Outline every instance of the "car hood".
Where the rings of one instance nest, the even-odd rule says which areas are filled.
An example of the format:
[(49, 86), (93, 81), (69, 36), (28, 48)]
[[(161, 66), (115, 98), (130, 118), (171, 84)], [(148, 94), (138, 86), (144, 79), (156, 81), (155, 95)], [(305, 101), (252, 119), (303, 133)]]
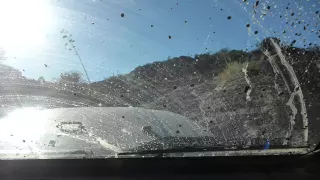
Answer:
[(0, 113), (0, 139), (1, 157), (10, 155), (15, 157), (18, 156), (27, 156), (36, 154), (38, 156), (47, 154), (51, 155), (64, 153), (67, 156), (83, 154), (88, 155), (92, 154), (105, 156), (114, 154), (134, 148), (146, 142), (165, 137), (192, 137), (213, 136), (210, 132), (205, 131), (196, 123), (180, 115), (169, 112), (130, 107), (84, 107), (79, 108), (69, 108), (49, 109), (43, 110), (35, 108), (25, 108), (12, 110), (6, 109), (2, 109)]

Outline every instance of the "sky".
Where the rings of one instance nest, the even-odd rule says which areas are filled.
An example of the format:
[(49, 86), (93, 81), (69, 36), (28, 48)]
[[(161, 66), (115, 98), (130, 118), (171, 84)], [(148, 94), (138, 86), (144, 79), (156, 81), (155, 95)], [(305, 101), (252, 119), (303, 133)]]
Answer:
[[(255, 48), (257, 43), (267, 37), (278, 37), (283, 41), (289, 43), (296, 39), (296, 46), (303, 46), (310, 43), (319, 44), (319, 32), (320, 15), (317, 11), (320, 7), (320, 1), (314, 0), (277, 1), (233, 0), (106, 0), (0, 0), (0, 20), (2, 27), (0, 31), (0, 48), (5, 54), (6, 58), (0, 62), (20, 70), (25, 77), (37, 79), (40, 75), (49, 80), (59, 77), (60, 73), (75, 70), (85, 74), (79, 59), (81, 59), (91, 81), (99, 81), (114, 75), (128, 73), (138, 66), (153, 62), (166, 60), (170, 57), (176, 57), (186, 55), (193, 56), (201, 53), (218, 51), (223, 48), (242, 50), (246, 49), (251, 50)], [(301, 32), (300, 36), (294, 35)]]

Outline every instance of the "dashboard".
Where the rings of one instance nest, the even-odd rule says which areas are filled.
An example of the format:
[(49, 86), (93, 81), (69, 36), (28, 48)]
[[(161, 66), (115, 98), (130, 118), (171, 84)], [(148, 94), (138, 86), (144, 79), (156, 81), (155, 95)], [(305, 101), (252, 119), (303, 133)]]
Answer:
[(319, 179), (320, 175), (317, 169), (319, 166), (319, 155), (305, 156), (292, 155), (290, 156), (270, 156), (216, 157), (194, 158), (123, 158), (95, 159), (61, 159), (17, 160), (6, 160), (0, 161), (0, 179), (95, 179), (176, 179), (235, 179), (282, 179), (286, 178), (295, 179)]

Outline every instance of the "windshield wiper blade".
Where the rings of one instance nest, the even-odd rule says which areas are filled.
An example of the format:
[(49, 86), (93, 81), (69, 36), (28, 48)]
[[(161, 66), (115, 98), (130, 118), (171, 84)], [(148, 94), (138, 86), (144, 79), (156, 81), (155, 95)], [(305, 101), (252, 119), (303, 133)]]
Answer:
[(117, 155), (150, 155), (163, 156), (163, 154), (178, 153), (190, 153), (213, 152), (240, 151), (255, 150), (265, 150), (269, 149), (276, 150), (281, 150), (288, 149), (289, 152), (291, 148), (292, 149), (307, 148), (301, 146), (297, 147), (278, 145), (272, 145), (270, 149), (268, 145), (267, 149), (263, 144), (259, 144), (250, 146), (238, 145), (230, 145), (216, 144), (214, 137), (165, 137), (161, 138), (145, 143), (144, 143), (137, 147), (129, 150), (125, 152), (118, 153)]
[(222, 147), (209, 147), (211, 148), (205, 147), (182, 147), (184, 148), (180, 148), (162, 149), (149, 150), (131, 151), (118, 153), (118, 155), (138, 155), (155, 154), (173, 153), (190, 152), (195, 152), (212, 151), (218, 151), (222, 150)]
[(227, 151), (246, 150), (263, 150), (263, 146), (246, 148), (235, 146), (222, 146), (204, 147), (197, 147), (188, 146), (184, 147), (174, 148), (167, 149), (163, 149), (147, 150), (136, 151), (122, 152), (117, 154), (120, 155), (138, 155), (157, 154), (176, 153), (183, 153), (202, 152), (208, 152)]
[[(253, 146), (249, 147), (237, 146), (223, 146), (203, 147), (199, 147), (188, 146), (184, 147), (175, 148), (165, 149), (145, 150), (135, 151), (131, 151), (118, 153), (117, 155), (153, 155), (153, 154), (157, 155), (161, 155), (169, 153), (183, 153), (202, 152), (215, 152), (232, 151), (251, 150), (265, 150), (263, 146)], [(282, 146), (276, 147), (278, 146), (271, 148), (273, 149), (286, 149), (286, 148), (290, 149), (293, 147)], [(300, 148), (302, 147), (297, 147)]]

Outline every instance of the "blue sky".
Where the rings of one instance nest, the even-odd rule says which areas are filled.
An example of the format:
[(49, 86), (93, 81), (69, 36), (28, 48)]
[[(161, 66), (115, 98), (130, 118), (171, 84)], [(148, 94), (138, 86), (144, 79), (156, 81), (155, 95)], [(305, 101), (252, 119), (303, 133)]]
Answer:
[[(284, 41), (290, 42), (296, 40), (296, 46), (312, 43), (318, 43), (320, 39), (316, 33), (320, 26), (315, 27), (316, 23), (320, 23), (320, 17), (316, 12), (320, 7), (319, 2), (310, 0), (290, 1), (286, 0), (278, 1), (259, 1), (258, 7), (254, 7), (256, 0), (248, 0), (244, 2), (240, 0), (116, 0), (49, 0), (43, 3), (38, 0), (30, 0), (38, 3), (26, 4), (21, 9), (10, 16), (15, 16), (15, 24), (8, 26), (7, 31), (0, 32), (7, 41), (0, 43), (0, 47), (6, 51), (7, 59), (2, 62), (23, 71), (24, 76), (37, 79), (40, 75), (50, 80), (62, 72), (76, 70), (84, 73), (79, 61), (67, 38), (62, 38), (67, 30), (67, 35), (72, 35), (73, 43), (85, 65), (92, 82), (121, 73), (128, 73), (138, 66), (156, 61), (166, 60), (169, 56), (192, 55), (207, 52), (215, 52), (222, 48), (237, 49), (253, 49), (258, 41), (269, 36), (275, 36)], [(13, 0), (18, 2), (9, 7), (13, 8), (21, 4), (22, 0)], [(302, 36), (295, 36), (294, 33), (302, 33)], [(31, 13), (35, 13), (28, 18), (24, 18)], [(302, 28), (308, 24), (306, 31)], [(245, 24), (251, 24), (248, 29)], [(8, 4), (1, 4), (4, 8)], [(61, 33), (62, 28), (66, 31)], [(291, 26), (292, 21), (296, 23)], [(120, 17), (123, 12), (124, 17)], [(258, 34), (253, 33), (258, 30)], [(172, 38), (168, 38), (169, 34)]]

